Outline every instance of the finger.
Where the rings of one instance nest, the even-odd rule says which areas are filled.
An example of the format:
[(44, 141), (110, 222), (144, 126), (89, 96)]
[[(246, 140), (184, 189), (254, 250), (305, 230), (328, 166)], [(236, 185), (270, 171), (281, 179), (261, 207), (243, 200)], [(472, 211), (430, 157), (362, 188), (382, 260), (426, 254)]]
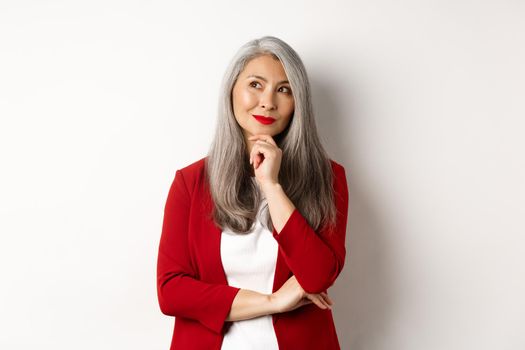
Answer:
[(332, 305), (334, 304), (333, 300), (329, 297), (327, 293), (321, 292), (323, 293), (320, 293), (329, 304)]
[(254, 144), (251, 151), (250, 156), (250, 160), (251, 158), (252, 162), (255, 162), (257, 156), (261, 157), (262, 156), (268, 151), (262, 147), (261, 148), (261, 144)]
[(334, 303), (332, 299), (330, 299), (327, 295), (325, 298), (325, 301), (329, 304), (331, 308), (334, 306)]
[(252, 152), (257, 153), (267, 153), (271, 150), (269, 144), (262, 141), (257, 141), (252, 147)]
[(274, 140), (270, 135), (264, 134), (257, 134), (259, 135), (254, 135), (248, 138), (250, 140), (263, 140), (275, 146), (277, 146), (277, 145)]
[(311, 300), (305, 297), (305, 299), (304, 297), (301, 301), (301, 305), (305, 305), (313, 303)]
[(257, 145), (254, 145), (250, 154), (250, 164), (253, 164), (254, 167), (256, 167), (259, 154), (257, 148), (255, 146)]
[(309, 295), (309, 297), (308, 298), (313, 301), (316, 305), (322, 309), (326, 309), (328, 307), (323, 303), (322, 303), (318, 297), (314, 295)]
[(322, 294), (318, 294), (316, 295), (323, 304), (324, 305), (328, 308), (330, 309), (332, 308), (331, 305), (330, 305)]
[(320, 296), (319, 297), (319, 298), (327, 308), (332, 309), (332, 306), (328, 303), (324, 297)]
[(329, 305), (327, 301), (321, 296), (318, 296), (320, 301), (321, 301), (326, 308), (330, 309), (332, 308), (331, 305)]
[(312, 298), (311, 300), (320, 308), (322, 309), (326, 309), (326, 306), (316, 298)]
[(253, 158), (253, 165), (255, 168), (256, 170), (259, 166), (259, 165), (262, 161), (260, 154), (256, 153), (255, 155), (254, 153), (252, 160)]
[(312, 303), (312, 301), (307, 298), (303, 298), (294, 306), (292, 310), (296, 309), (301, 307)]
[(248, 136), (248, 140), (253, 141), (259, 140), (269, 142), (267, 143), (272, 143), (273, 140), (275, 142), (271, 136), (267, 134), (256, 134), (258, 135), (253, 135), (249, 137)]
[(256, 170), (262, 162), (263, 160), (263, 156), (260, 154), (256, 154), (255, 159), (256, 157)]
[(263, 152), (264, 150), (268, 150), (275, 147), (271, 145), (271, 144), (263, 140), (257, 140), (254, 144), (253, 146), (258, 146), (260, 150), (260, 152)]

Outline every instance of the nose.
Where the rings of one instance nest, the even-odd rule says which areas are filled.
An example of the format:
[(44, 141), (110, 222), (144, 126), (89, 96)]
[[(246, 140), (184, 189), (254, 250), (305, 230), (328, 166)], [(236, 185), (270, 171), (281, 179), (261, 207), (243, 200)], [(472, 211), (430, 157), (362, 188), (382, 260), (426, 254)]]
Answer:
[(261, 107), (269, 110), (270, 109), (275, 109), (276, 107), (274, 100), (275, 99), (275, 95), (273, 91), (271, 90), (263, 92), (260, 97), (260, 105)]

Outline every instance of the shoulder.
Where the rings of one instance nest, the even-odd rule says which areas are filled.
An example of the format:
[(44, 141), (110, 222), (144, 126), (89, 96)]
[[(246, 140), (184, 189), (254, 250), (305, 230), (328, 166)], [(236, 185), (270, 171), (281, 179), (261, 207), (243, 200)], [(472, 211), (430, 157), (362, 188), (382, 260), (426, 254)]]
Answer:
[(189, 191), (192, 192), (191, 189), (194, 189), (197, 184), (203, 183), (202, 179), (205, 179), (205, 164), (207, 156), (201, 158), (178, 169), (177, 169), (176, 173), (181, 176)]
[(333, 176), (333, 187), (336, 194), (346, 202), (348, 199), (348, 186), (347, 177), (345, 169), (343, 165), (331, 159), (330, 160), (332, 166)]
[(333, 173), (335, 177), (338, 177), (345, 176), (345, 169), (343, 165), (339, 163), (332, 159), (330, 159), (330, 161)]
[(191, 176), (200, 172), (204, 171), (205, 162), (207, 158), (207, 156), (206, 156), (197, 160), (178, 169), (178, 171), (182, 172), (184, 176)]

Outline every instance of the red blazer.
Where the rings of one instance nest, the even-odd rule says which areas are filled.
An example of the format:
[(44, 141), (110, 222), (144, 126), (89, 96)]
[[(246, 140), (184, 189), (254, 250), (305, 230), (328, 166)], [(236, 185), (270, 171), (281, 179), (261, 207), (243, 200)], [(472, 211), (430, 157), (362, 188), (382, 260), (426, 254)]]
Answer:
[[(157, 291), (161, 313), (176, 317), (170, 350), (188, 349), (217, 350), (221, 348), (224, 332), (231, 326), (231, 321), (225, 321), (239, 288), (228, 286), (220, 255), (220, 242), (222, 229), (216, 226), (211, 218), (212, 200), (205, 179), (205, 157), (177, 171), (167, 196), (157, 262)], [(326, 231), (315, 232), (296, 207), (279, 235), (274, 228), (273, 235), (279, 246), (272, 292), (277, 291), (293, 274), (307, 293), (319, 293), (328, 289), (334, 282), (343, 268), (346, 253), (345, 244), (348, 204), (348, 191), (344, 166), (330, 160), (335, 175), (334, 182), (335, 200), (338, 211), (336, 229), (331, 237)], [(280, 350), (340, 349), (331, 310), (322, 309), (312, 303), (291, 311), (272, 315), (274, 327)]]

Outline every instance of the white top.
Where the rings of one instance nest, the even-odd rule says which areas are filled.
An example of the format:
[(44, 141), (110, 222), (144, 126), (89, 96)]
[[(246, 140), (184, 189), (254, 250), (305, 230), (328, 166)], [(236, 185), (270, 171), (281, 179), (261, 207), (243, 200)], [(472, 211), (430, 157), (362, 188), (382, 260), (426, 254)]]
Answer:
[[(261, 222), (263, 218), (262, 210), (266, 202), (263, 194), (262, 202), (254, 227), (251, 232), (244, 235), (234, 233), (230, 230), (223, 230), (221, 237), (221, 259), (226, 275), (228, 284), (235, 287), (252, 290), (266, 294), (271, 294), (272, 290), (278, 251), (278, 244), (270, 231), (262, 226)], [(221, 349), (226, 350), (279, 350), (271, 315), (266, 315), (246, 320), (234, 321), (228, 331), (224, 336)]]

